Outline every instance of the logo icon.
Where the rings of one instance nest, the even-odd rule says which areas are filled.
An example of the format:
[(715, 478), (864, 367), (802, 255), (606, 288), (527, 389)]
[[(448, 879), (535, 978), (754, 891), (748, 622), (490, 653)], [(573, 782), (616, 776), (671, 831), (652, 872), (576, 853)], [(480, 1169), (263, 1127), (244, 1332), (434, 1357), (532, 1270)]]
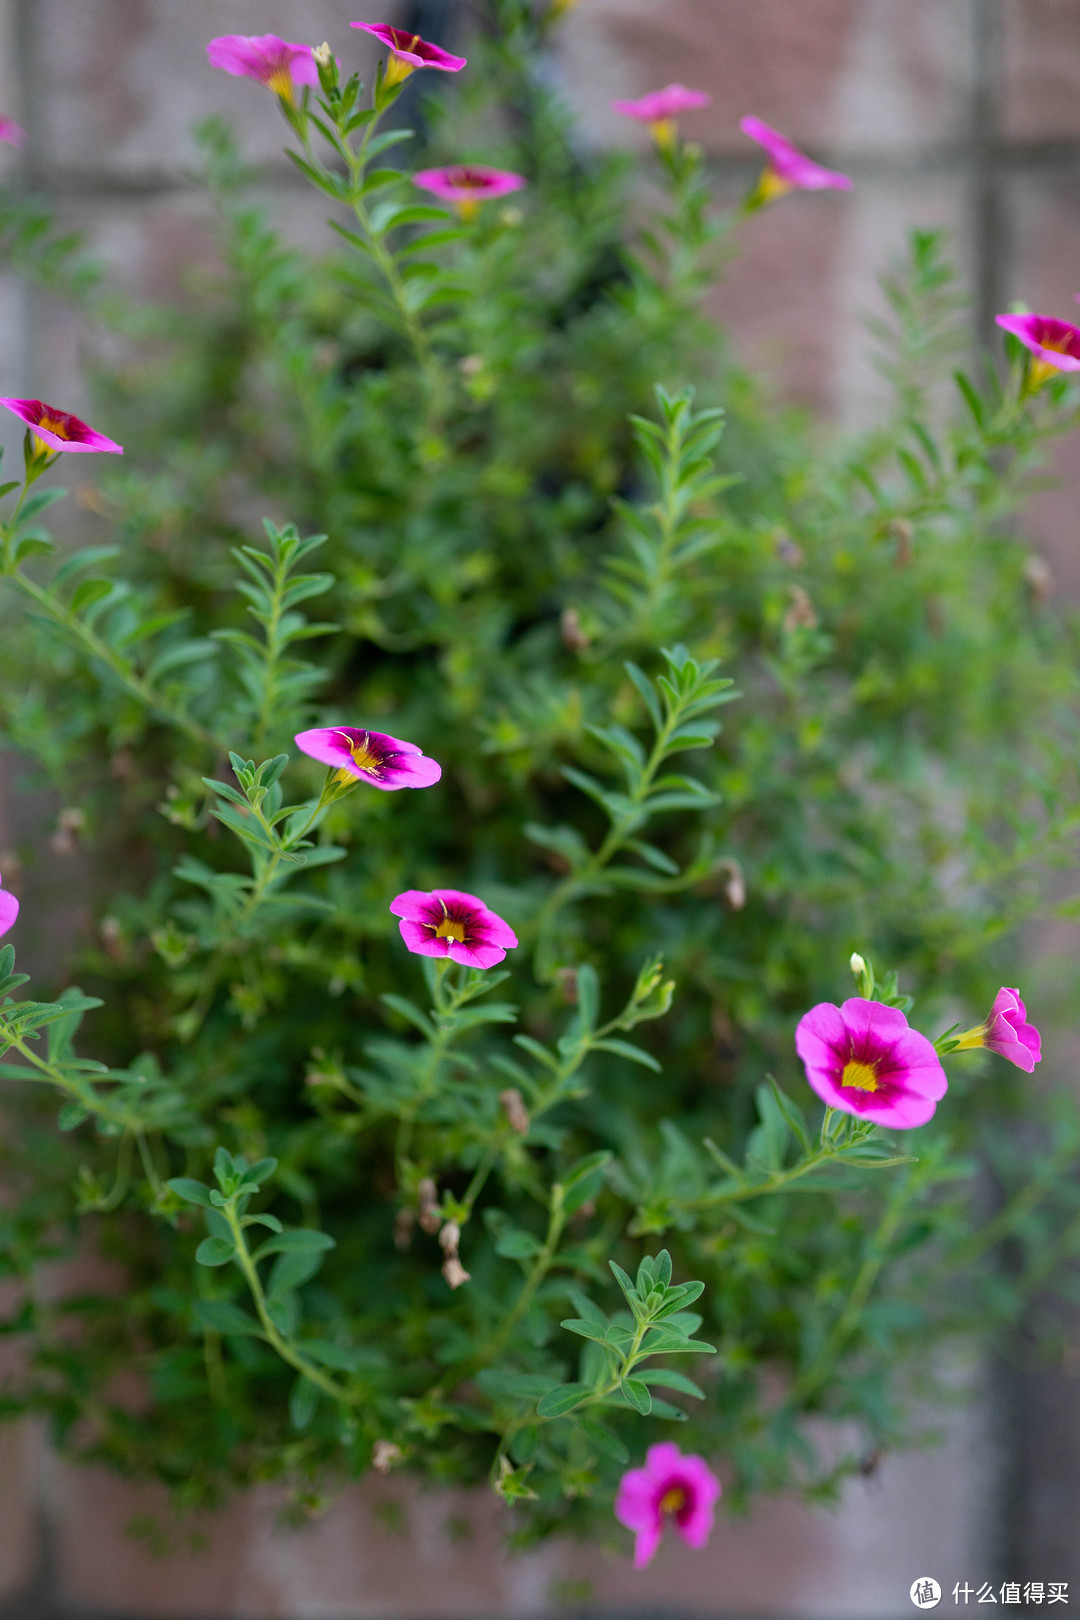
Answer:
[(913, 1582), (910, 1588), (910, 1598), (915, 1607), (925, 1610), (936, 1608), (941, 1598), (941, 1588), (938, 1582), (930, 1577), (920, 1577)]

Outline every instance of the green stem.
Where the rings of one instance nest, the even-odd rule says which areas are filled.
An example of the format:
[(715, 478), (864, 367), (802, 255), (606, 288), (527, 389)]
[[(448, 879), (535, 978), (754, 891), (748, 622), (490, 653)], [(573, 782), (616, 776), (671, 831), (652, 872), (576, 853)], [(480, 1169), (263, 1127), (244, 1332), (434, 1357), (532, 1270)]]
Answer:
[(282, 1359), (335, 1400), (344, 1404), (354, 1404), (360, 1398), (341, 1386), (318, 1366), (309, 1360), (279, 1332), (268, 1312), (265, 1295), (257, 1268), (248, 1248), (242, 1225), (233, 1203), (227, 1203), (222, 1211), (229, 1224), (235, 1245), (238, 1264), (248, 1284), (260, 1323), (267, 1340)]

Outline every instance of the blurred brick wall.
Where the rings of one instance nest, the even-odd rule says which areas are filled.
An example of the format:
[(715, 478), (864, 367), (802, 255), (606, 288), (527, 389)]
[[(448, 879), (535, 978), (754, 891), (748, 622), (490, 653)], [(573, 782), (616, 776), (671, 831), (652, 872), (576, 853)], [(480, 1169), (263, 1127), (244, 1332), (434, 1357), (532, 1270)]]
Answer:
[[(565, 21), (554, 67), (579, 115), (584, 143), (635, 145), (641, 133), (609, 112), (607, 102), (678, 79), (711, 91), (713, 106), (684, 125), (707, 148), (719, 197), (736, 196), (757, 168), (757, 151), (738, 132), (739, 117), (754, 111), (856, 178), (850, 196), (792, 197), (748, 222), (742, 250), (715, 302), (742, 352), (779, 392), (855, 423), (872, 407), (878, 385), (868, 361), (861, 320), (877, 303), (875, 276), (913, 224), (947, 226), (973, 303), (973, 337), (1010, 298), (1068, 317), (1080, 278), (1080, 0), (581, 0)], [(75, 1614), (323, 1617), (542, 1614), (584, 1577), (613, 1612), (659, 1601), (662, 1574), (673, 1580), (687, 1613), (888, 1618), (906, 1612), (912, 1579), (1071, 1578), (1080, 1588), (1080, 1400), (1067, 1368), (1049, 1379), (999, 1379), (995, 1399), (947, 1422), (948, 1445), (936, 1454), (888, 1459), (875, 1479), (852, 1485), (836, 1518), (768, 1504), (746, 1526), (723, 1525), (705, 1555), (673, 1554), (644, 1579), (579, 1550), (551, 1549), (511, 1563), (496, 1554), (500, 1511), (489, 1500), (406, 1499), (411, 1539), (398, 1542), (379, 1529), (375, 1490), (355, 1491), (304, 1534), (276, 1529), (271, 1497), (239, 1503), (214, 1533), (210, 1557), (155, 1564), (121, 1534), (137, 1498), (128, 1486), (61, 1467), (33, 1436), (5, 1438), (0, 1454), (0, 1599), (20, 1589), (40, 1551), (35, 1536), (38, 1509), (52, 1532), (47, 1578), (20, 1612), (45, 1620), (49, 1590)], [(275, 31), (286, 37), (331, 41), (355, 65), (370, 61), (367, 38), (346, 26), (362, 6), (330, 0), (0, 0), (0, 109), (27, 125), (32, 139), (22, 159), (0, 147), (0, 162), (51, 195), (64, 221), (82, 228), (125, 285), (159, 294), (179, 287), (183, 268), (206, 254), (202, 201), (185, 176), (195, 157), (190, 124), (216, 111), (242, 122), (247, 149), (264, 167), (265, 189), (290, 237), (320, 240), (323, 210), (280, 156), (281, 126), (269, 96), (207, 69), (204, 44), (214, 33)], [(79, 407), (80, 334), (72, 318), (0, 278), (0, 363), (3, 392), (43, 393)], [(1080, 465), (1075, 438), (1059, 451), (1061, 489), (1039, 496), (1028, 517), (1030, 531), (1070, 596), (1080, 600), (1080, 549), (1075, 531)], [(474, 1541), (455, 1551), (446, 1526), (455, 1513), (473, 1526)], [(397, 0), (378, 15), (402, 23), (419, 13)], [(423, 0), (425, 19), (454, 11), (453, 0)]]

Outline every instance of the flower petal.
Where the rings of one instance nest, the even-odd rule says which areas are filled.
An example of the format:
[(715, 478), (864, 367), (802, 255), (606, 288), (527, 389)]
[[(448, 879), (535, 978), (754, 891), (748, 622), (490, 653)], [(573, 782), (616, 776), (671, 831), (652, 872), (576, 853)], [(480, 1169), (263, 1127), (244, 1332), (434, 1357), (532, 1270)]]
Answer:
[(0, 891), (0, 936), (8, 932), (15, 922), (19, 912), (20, 904), (17, 898), (8, 891)]

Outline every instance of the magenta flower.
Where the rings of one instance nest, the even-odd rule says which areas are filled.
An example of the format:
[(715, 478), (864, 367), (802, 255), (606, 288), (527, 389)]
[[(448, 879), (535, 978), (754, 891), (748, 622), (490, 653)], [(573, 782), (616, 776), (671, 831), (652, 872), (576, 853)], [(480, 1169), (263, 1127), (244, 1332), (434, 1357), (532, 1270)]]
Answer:
[(412, 176), (415, 185), (454, 205), (464, 217), (472, 217), (481, 201), (506, 195), (522, 188), (526, 183), (524, 177), (516, 173), (480, 165), (456, 165), (419, 171)]
[(443, 957), (467, 966), (489, 968), (504, 959), (507, 949), (517, 946), (519, 940), (509, 925), (474, 895), (450, 889), (441, 889), (429, 892), (410, 890), (396, 896), (388, 909), (400, 919), (401, 936), (410, 951), (426, 956)]
[(385, 791), (432, 786), (441, 779), (442, 769), (436, 761), (425, 756), (416, 745), (377, 732), (348, 727), (311, 729), (296, 735), (294, 740), (302, 752), (331, 767), (337, 767), (339, 779), (344, 781), (352, 777)]
[(958, 1037), (954, 1050), (986, 1048), (1000, 1055), (1028, 1073), (1032, 1072), (1036, 1063), (1041, 1060), (1041, 1037), (1038, 1029), (1027, 1021), (1026, 1009), (1017, 989), (1002, 987), (996, 995), (990, 1013), (983, 1023)]
[(4, 142), (20, 148), (25, 142), (25, 132), (14, 120), (0, 115), (0, 142)]
[(876, 1001), (854, 996), (838, 1007), (827, 1003), (817, 1005), (804, 1015), (796, 1028), (795, 1047), (803, 1062), (810, 1086), (830, 1107), (892, 1129), (907, 1129), (925, 1124), (934, 1114), (936, 1103), (947, 1091), (947, 1081), (934, 1046), (925, 1036), (910, 1028), (902, 1011)]
[(665, 1517), (670, 1514), (681, 1537), (692, 1549), (704, 1548), (713, 1527), (716, 1503), (723, 1487), (701, 1456), (682, 1454), (675, 1443), (667, 1440), (649, 1447), (644, 1467), (629, 1470), (621, 1479), (614, 1506), (615, 1517), (635, 1534), (634, 1567), (643, 1568), (651, 1561), (662, 1539)]
[(852, 184), (850, 177), (814, 162), (777, 131), (756, 117), (748, 116), (739, 121), (741, 130), (765, 149), (769, 161), (745, 206), (755, 208), (794, 189), (816, 190), (823, 189), (851, 190)]
[(1058, 371), (1080, 371), (1080, 327), (1051, 316), (1035, 314), (1009, 314), (995, 316), (996, 324), (1019, 339), (1034, 355), (1028, 374), (1028, 390), (1032, 391), (1053, 377)]
[(311, 47), (303, 44), (285, 41), (271, 34), (260, 36), (225, 35), (213, 39), (206, 48), (211, 65), (235, 76), (251, 77), (269, 88), (287, 103), (294, 103), (296, 86), (318, 85), (318, 73)]
[(15, 922), (20, 909), (19, 902), (15, 896), (0, 887), (0, 937), (8, 932)]
[(689, 89), (677, 82), (649, 93), (636, 100), (615, 100), (610, 103), (613, 110), (624, 116), (646, 123), (654, 139), (661, 148), (668, 149), (673, 145), (677, 132), (677, 118), (680, 113), (705, 107), (711, 104), (711, 96), (703, 91)]
[(36, 399), (23, 399), (0, 397), (0, 404), (22, 419), (43, 445), (56, 452), (103, 452), (123, 454), (123, 447), (111, 439), (91, 428), (75, 416)]
[(422, 39), (419, 35), (384, 24), (372, 24), (355, 20), (350, 26), (369, 32), (391, 48), (391, 57), (386, 69), (385, 82), (389, 87), (399, 83), (417, 68), (430, 68), (459, 73), (466, 65), (466, 60)]

